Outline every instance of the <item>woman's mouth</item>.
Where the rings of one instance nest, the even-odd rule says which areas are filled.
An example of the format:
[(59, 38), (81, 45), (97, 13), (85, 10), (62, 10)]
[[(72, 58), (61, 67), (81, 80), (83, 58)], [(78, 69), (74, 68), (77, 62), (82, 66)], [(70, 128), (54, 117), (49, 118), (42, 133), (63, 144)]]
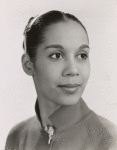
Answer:
[(65, 92), (71, 94), (73, 94), (77, 92), (78, 88), (80, 85), (78, 84), (63, 84), (65, 85), (61, 85), (57, 86), (59, 87)]

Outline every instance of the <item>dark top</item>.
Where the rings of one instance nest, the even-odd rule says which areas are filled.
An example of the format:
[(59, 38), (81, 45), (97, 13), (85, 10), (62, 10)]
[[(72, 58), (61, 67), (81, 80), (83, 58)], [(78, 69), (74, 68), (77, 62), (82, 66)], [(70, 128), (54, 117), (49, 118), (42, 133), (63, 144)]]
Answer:
[(50, 144), (48, 144), (48, 138), (49, 138), (48, 134), (44, 131), (42, 126), (41, 123), (41, 115), (40, 117), (38, 102), (36, 102), (36, 116), (33, 117), (16, 125), (10, 132), (7, 139), (6, 144), (5, 150), (117, 150), (117, 129), (111, 122), (104, 118), (99, 116), (89, 109), (85, 102), (81, 99), (80, 99), (77, 104), (70, 106), (63, 106), (61, 107), (51, 115), (48, 119), (52, 122), (54, 129), (54, 135), (52, 136), (52, 140)]

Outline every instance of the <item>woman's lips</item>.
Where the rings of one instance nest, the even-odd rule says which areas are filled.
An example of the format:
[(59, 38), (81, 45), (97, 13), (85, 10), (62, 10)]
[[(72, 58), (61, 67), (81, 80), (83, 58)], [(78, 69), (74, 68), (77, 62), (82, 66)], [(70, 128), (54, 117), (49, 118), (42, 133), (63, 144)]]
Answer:
[(65, 92), (70, 93), (68, 94), (73, 94), (77, 92), (78, 88), (80, 85), (78, 84), (63, 84), (65, 85), (61, 85), (57, 86), (59, 87)]
[(64, 87), (71, 88), (78, 87), (80, 85), (78, 84), (66, 84), (62, 85), (57, 85), (60, 87)]

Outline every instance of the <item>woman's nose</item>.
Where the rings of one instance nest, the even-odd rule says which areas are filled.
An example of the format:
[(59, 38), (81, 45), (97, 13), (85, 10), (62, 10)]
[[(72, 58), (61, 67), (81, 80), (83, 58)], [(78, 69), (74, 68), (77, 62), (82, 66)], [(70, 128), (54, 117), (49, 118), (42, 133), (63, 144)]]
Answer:
[(69, 60), (71, 61), (67, 61), (65, 67), (63, 71), (63, 76), (78, 76), (79, 75), (79, 71), (78, 62), (75, 62), (75, 60)]

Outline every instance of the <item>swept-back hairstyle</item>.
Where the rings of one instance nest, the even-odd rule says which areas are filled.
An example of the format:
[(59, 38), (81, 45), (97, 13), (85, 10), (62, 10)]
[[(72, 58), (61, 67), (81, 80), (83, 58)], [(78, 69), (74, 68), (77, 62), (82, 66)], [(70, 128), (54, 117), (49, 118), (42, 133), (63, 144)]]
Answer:
[(32, 16), (29, 20), (24, 31), (24, 36), (23, 47), (25, 51), (29, 56), (32, 62), (34, 62), (35, 61), (36, 51), (39, 45), (43, 43), (44, 41), (44, 36), (49, 26), (51, 26), (53, 24), (60, 22), (67, 22), (69, 20), (75, 21), (76, 22), (82, 26), (86, 32), (87, 34), (87, 32), (83, 24), (74, 16), (72, 14), (66, 13), (60, 11), (52, 10), (54, 11), (50, 11), (40, 16), (33, 17)]

